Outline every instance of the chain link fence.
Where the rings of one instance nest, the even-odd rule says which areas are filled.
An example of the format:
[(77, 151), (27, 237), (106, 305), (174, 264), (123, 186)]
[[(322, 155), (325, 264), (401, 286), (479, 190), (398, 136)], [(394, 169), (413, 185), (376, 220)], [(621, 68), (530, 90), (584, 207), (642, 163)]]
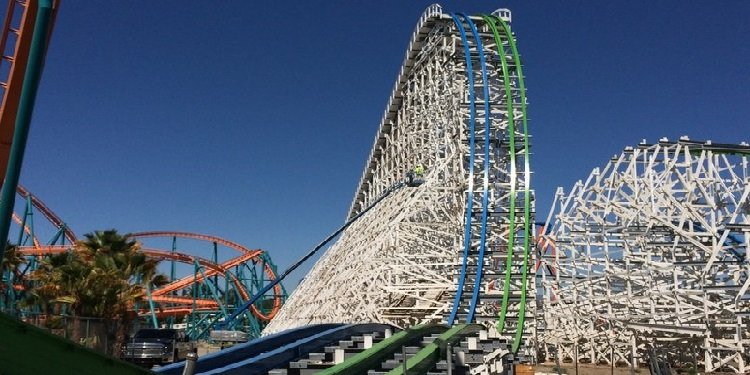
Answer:
[(116, 322), (102, 318), (80, 317), (75, 317), (64, 315), (28, 315), (21, 320), (38, 327), (50, 330), (52, 333), (69, 339), (95, 351), (103, 353), (107, 355), (119, 357), (120, 353), (120, 349), (115, 347), (116, 343), (116, 335), (118, 326)]

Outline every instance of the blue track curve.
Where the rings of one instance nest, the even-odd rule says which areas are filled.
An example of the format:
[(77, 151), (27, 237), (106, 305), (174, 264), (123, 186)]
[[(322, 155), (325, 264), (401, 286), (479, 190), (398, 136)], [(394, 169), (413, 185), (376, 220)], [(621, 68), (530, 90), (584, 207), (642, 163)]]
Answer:
[[(345, 324), (321, 324), (317, 325), (310, 325), (297, 328), (262, 337), (246, 343), (236, 345), (227, 349), (200, 357), (196, 364), (195, 372), (200, 373), (227, 366), (259, 355), (270, 351), (289, 343), (335, 328), (343, 327)], [(155, 370), (155, 372), (168, 375), (181, 375), (184, 370), (185, 362), (183, 361), (162, 367)]]
[(485, 248), (487, 224), (488, 202), (489, 169), (490, 159), (490, 128), (489, 85), (486, 67), (486, 63), (483, 49), (483, 45), (479, 36), (476, 26), (466, 14), (460, 13), (469, 25), (475, 40), (475, 45), (478, 51), (481, 67), (483, 83), (484, 107), (485, 111), (484, 136), (484, 154), (483, 189), (481, 227), (479, 250), (474, 287), (466, 323), (470, 323), (474, 320), (474, 315), (479, 293), (483, 270)]
[[(394, 328), (390, 325), (374, 323), (362, 324), (323, 324), (306, 326), (281, 332), (238, 345), (218, 352), (212, 353), (198, 359), (194, 374), (199, 375), (265, 374), (275, 368), (283, 368), (286, 364), (299, 358), (305, 354), (316, 351), (322, 351), (324, 347), (355, 335), (365, 334)], [(155, 372), (168, 375), (176, 375), (183, 374), (185, 361), (158, 368)]]
[(468, 40), (462, 23), (456, 14), (451, 14), (452, 19), (456, 25), (461, 37), (464, 48), (465, 57), (467, 65), (467, 76), (469, 84), (470, 117), (469, 124), (469, 146), (470, 150), (469, 161), (469, 173), (466, 211), (465, 218), (466, 222), (464, 231), (465, 231), (464, 249), (460, 277), (450, 316), (447, 321), (448, 325), (453, 325), (457, 314), (465, 282), (468, 255), (471, 245), (471, 222), (473, 203), (474, 165), (475, 129), (476, 103), (475, 104), (473, 69), (471, 59), (470, 48), (468, 44)]

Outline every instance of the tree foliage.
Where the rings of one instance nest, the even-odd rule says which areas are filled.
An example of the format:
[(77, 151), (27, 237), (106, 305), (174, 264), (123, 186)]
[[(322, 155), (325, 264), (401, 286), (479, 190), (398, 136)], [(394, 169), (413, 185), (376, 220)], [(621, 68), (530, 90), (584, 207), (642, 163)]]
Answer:
[(153, 288), (163, 284), (168, 280), (157, 271), (158, 261), (143, 255), (140, 244), (129, 236), (120, 234), (115, 229), (86, 234), (85, 239), (77, 242), (69, 251), (48, 257), (40, 261), (39, 267), (32, 273), (31, 278), (34, 285), (28, 293), (28, 302), (40, 305), (44, 313), (58, 313), (61, 307), (66, 307), (68, 313), (80, 317), (97, 317), (116, 322), (125, 331), (117, 334), (124, 337), (127, 327), (134, 317), (134, 305), (144, 299), (146, 288)]
[(20, 266), (26, 263), (26, 261), (22, 254), (18, 250), (17, 246), (16, 246), (7, 242), (3, 257), (0, 263), (0, 271), (5, 272), (17, 272)]
[(31, 274), (37, 285), (33, 290), (38, 297), (48, 303), (66, 303), (74, 315), (91, 317), (114, 318), (128, 314), (132, 309), (134, 303), (139, 302), (144, 298), (146, 287), (153, 287), (162, 283), (166, 279), (157, 272), (158, 261), (144, 255), (140, 250), (140, 244), (127, 235), (122, 235), (113, 229), (86, 234), (85, 239), (77, 242), (71, 251), (49, 257), (41, 261), (39, 268)]

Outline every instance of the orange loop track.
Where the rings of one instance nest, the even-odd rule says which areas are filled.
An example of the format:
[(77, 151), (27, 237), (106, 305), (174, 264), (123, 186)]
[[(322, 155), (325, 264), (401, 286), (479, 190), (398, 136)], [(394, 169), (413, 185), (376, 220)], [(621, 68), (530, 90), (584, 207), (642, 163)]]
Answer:
[[(207, 269), (204, 273), (209, 277), (221, 273), (226, 273), (230, 268), (251, 260), (258, 255), (253, 253), (249, 253), (231, 259), (219, 265), (199, 257), (194, 257), (205, 263)], [(186, 276), (163, 286), (157, 290), (153, 291), (152, 294), (156, 296), (166, 294), (184, 288), (197, 281), (203, 281), (203, 275), (199, 274), (194, 276)], [(175, 258), (174, 260), (192, 264), (192, 261), (185, 261)], [(159, 257), (156, 253), (154, 257)], [(218, 266), (218, 268), (212, 266), (214, 265)], [(177, 255), (181, 253), (173, 253)], [(204, 263), (199, 264), (204, 265)]]
[(194, 299), (191, 297), (165, 296), (153, 296), (152, 300), (155, 302), (164, 303), (178, 304), (185, 305), (191, 305), (194, 301), (196, 306), (203, 307), (208, 307), (217, 308), (219, 304), (215, 301), (206, 299)]
[[(230, 270), (235, 267), (251, 262), (256, 265), (263, 260), (264, 250), (248, 248), (238, 243), (214, 236), (187, 232), (173, 231), (146, 231), (128, 234), (135, 239), (159, 237), (178, 238), (184, 238), (218, 244), (237, 251), (241, 254), (220, 264), (216, 263), (204, 258), (179, 252), (150, 249), (141, 249), (147, 256), (161, 260), (171, 260), (192, 265), (197, 262), (205, 271), (196, 275), (187, 276), (169, 283), (152, 291), (152, 301), (179, 305), (188, 303), (185, 299), (169, 294), (188, 287), (194, 283), (203, 281), (204, 277), (208, 277), (220, 274), (231, 281), (243, 301), (249, 300), (251, 296), (241, 281)], [(22, 220), (14, 214), (12, 219), (33, 239), (33, 246), (19, 246), (19, 252), (26, 256), (42, 256), (56, 254), (67, 251), (78, 241), (74, 232), (47, 205), (21, 185), (17, 186), (17, 194), (23, 198), (29, 200), (34, 208), (39, 212), (56, 228), (61, 231), (70, 245), (42, 245), (29, 226), (23, 224)], [(272, 308), (267, 314), (262, 313), (256, 306), (251, 306), (251, 313), (261, 320), (267, 321), (273, 318), (281, 308), (283, 301), (283, 287), (278, 283), (273, 289), (274, 296)], [(212, 309), (218, 308), (218, 303), (212, 300), (198, 299), (195, 304), (199, 310)], [(263, 271), (269, 283), (278, 277), (270, 264), (263, 262)], [(173, 306), (166, 309), (161, 309), (160, 313), (172, 311), (168, 314), (179, 314), (179, 312), (190, 311), (192, 307), (180, 306)], [(189, 304), (194, 304), (191, 297)], [(20, 284), (16, 288), (23, 288)]]
[[(249, 300), (250, 296), (244, 285), (229, 269), (248, 261), (253, 261), (263, 252), (260, 250), (250, 251), (229, 260), (221, 264), (193, 255), (176, 252), (153, 249), (141, 249), (143, 253), (152, 258), (162, 260), (172, 260), (192, 265), (196, 262), (202, 266), (206, 277), (221, 274), (230, 279), (244, 301)], [(152, 292), (152, 300), (156, 302), (182, 304), (193, 304), (193, 299), (188, 297), (167, 296), (166, 294), (189, 286), (204, 279), (203, 275), (188, 276), (168, 284)], [(46, 246), (19, 247), (19, 252), (26, 256), (41, 256), (58, 254), (70, 250), (69, 246), (50, 245)], [(254, 304), (251, 308), (253, 315), (262, 320), (267, 321), (273, 318), (281, 308), (283, 292), (279, 284), (274, 287), (274, 301), (272, 309), (268, 314), (263, 314)], [(195, 304), (202, 309), (215, 309), (219, 304), (212, 300), (196, 299)], [(190, 311), (189, 307), (177, 307), (161, 310), (177, 314), (177, 311)], [(267, 263), (264, 270), (269, 279), (274, 280), (276, 275)], [(152, 232), (157, 233), (176, 233), (174, 232)], [(211, 236), (204, 236), (208, 238), (216, 238)], [(220, 242), (211, 240), (211, 242)]]
[(259, 254), (263, 252), (260, 249), (252, 250), (235, 242), (224, 239), (214, 236), (187, 232), (167, 231), (149, 231), (147, 232), (139, 232), (131, 233), (130, 236), (135, 238), (158, 237), (171, 237), (186, 238), (209, 242), (214, 242), (244, 253), (256, 252)]
[[(170, 316), (182, 316), (187, 315), (193, 312), (212, 312), (217, 310), (215, 308), (205, 307), (199, 307), (194, 309), (186, 307), (177, 307), (171, 308), (161, 309), (153, 313), (158, 317), (162, 318)], [(142, 316), (146, 316), (152, 314), (147, 310), (141, 310), (137, 313)]]
[(17, 193), (24, 198), (30, 197), (32, 205), (41, 212), (44, 217), (58, 229), (63, 229), (65, 237), (71, 245), (76, 242), (77, 238), (73, 231), (65, 224), (63, 220), (59, 217), (47, 206), (42, 201), (19, 184), (17, 187)]
[[(195, 233), (175, 231), (145, 231), (143, 232), (136, 232), (129, 234), (134, 238), (152, 238), (156, 237), (179, 238), (183, 238), (196, 240), (219, 244), (235, 250), (248, 256), (251, 261), (257, 264), (264, 250), (256, 249), (250, 249), (238, 243), (214, 236)], [(283, 290), (280, 283), (273, 287), (274, 295), (273, 307), (268, 314), (264, 314), (253, 305), (251, 309), (254, 315), (260, 319), (267, 321), (273, 318), (282, 307)], [(267, 262), (263, 270), (269, 281), (275, 280), (277, 276), (275, 272)], [(193, 277), (187, 277), (174, 282), (179, 282), (186, 286), (193, 282)], [(243, 299), (247, 300), (250, 298), (245, 288), (237, 288)], [(227, 273), (235, 284), (239, 282), (233, 274)], [(215, 273), (208, 274), (212, 271), (208, 269), (207, 276), (215, 275)], [(241, 261), (233, 265), (238, 265), (246, 261)], [(172, 290), (180, 289), (179, 287)], [(230, 260), (226, 263), (234, 261)]]

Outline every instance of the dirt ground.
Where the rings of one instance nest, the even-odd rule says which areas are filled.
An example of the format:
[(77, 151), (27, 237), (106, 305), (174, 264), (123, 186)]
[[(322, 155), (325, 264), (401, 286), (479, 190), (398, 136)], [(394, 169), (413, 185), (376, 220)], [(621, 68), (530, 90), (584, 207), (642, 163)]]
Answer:
[[(553, 363), (546, 363), (542, 364), (534, 365), (535, 374), (545, 374), (556, 375), (560, 374), (571, 375), (576, 375), (575, 365), (571, 363), (562, 363), (560, 367), (560, 372), (557, 371), (557, 366)], [(578, 364), (578, 375), (613, 375), (612, 369), (608, 366), (599, 366), (588, 364)], [(628, 367), (615, 367), (614, 371), (614, 375), (631, 375), (631, 369)], [(647, 367), (635, 368), (633, 374), (638, 375), (649, 375), (650, 371)], [(688, 371), (677, 370), (673, 370), (673, 374), (688, 375)], [(699, 373), (702, 375), (729, 375), (725, 373), (715, 373)]]
[[(578, 364), (578, 375), (612, 375), (612, 369), (607, 366), (599, 366), (588, 364)], [(555, 363), (546, 363), (534, 366), (535, 372), (537, 374), (543, 373), (548, 374), (558, 374)], [(575, 365), (571, 363), (562, 363), (560, 367), (560, 373), (570, 375), (576, 375)], [(631, 375), (631, 369), (627, 367), (614, 367), (614, 375)], [(633, 374), (640, 375), (647, 375), (650, 373), (648, 368), (636, 368)]]

